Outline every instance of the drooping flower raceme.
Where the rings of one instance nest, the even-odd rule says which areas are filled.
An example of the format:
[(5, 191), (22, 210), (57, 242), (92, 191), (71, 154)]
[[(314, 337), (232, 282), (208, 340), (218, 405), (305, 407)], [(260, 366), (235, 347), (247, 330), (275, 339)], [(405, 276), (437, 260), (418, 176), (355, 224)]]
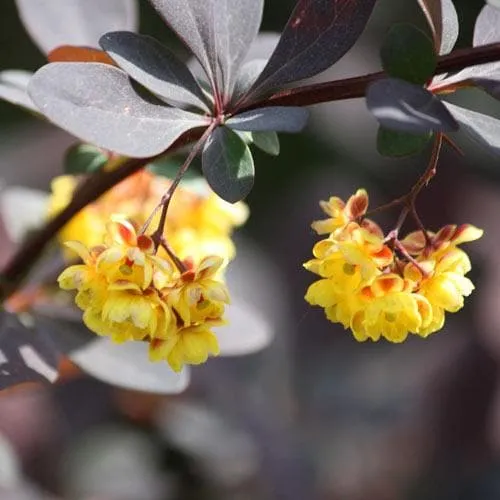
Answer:
[(175, 371), (180, 371), (184, 364), (199, 364), (205, 362), (209, 355), (217, 355), (219, 351), (217, 339), (210, 328), (223, 324), (225, 306), (229, 301), (229, 295), (224, 283), (217, 278), (217, 273), (225, 261), (219, 257), (204, 257), (197, 266), (191, 261), (185, 261), (186, 269), (180, 272), (169, 259), (158, 256), (152, 239), (144, 234), (137, 234), (133, 226), (128, 221), (115, 218), (108, 226), (104, 244), (90, 248), (79, 242), (68, 242), (68, 246), (79, 254), (84, 263), (70, 266), (58, 278), (61, 289), (77, 291), (75, 302), (84, 311), (83, 320), (87, 327), (98, 335), (109, 336), (114, 342), (145, 341), (150, 344), (150, 357), (152, 361), (166, 360)]
[[(223, 269), (236, 253), (231, 237), (233, 229), (244, 222), (249, 212), (243, 202), (232, 205), (220, 199), (203, 184), (198, 183), (195, 189), (182, 185), (176, 190), (169, 207), (164, 234), (170, 248), (183, 266), (180, 270), (162, 247), (157, 249), (151, 237), (139, 231), (155, 208), (160, 197), (169, 187), (170, 181), (155, 176), (147, 171), (141, 171), (116, 186), (100, 199), (85, 208), (65, 226), (59, 235), (67, 250), (68, 259), (79, 256), (83, 263), (69, 266), (59, 277), (60, 288), (76, 291), (75, 303), (83, 312), (83, 319), (88, 328), (99, 335), (110, 337), (115, 342), (144, 341), (150, 344), (150, 359), (154, 361), (166, 360), (175, 371), (179, 371), (183, 365), (204, 363), (209, 355), (217, 355), (219, 351), (217, 339), (211, 329), (224, 324), (225, 305), (229, 303), (229, 294), (224, 282)], [(78, 181), (69, 175), (55, 179), (52, 186), (53, 192), (49, 205), (49, 216), (53, 216), (68, 204)], [(150, 233), (158, 226), (159, 214), (150, 221)], [(120, 211), (120, 216), (114, 216), (113, 211)]]
[(309, 286), (305, 298), (308, 303), (324, 308), (327, 318), (350, 329), (358, 341), (386, 339), (393, 342), (403, 342), (411, 333), (424, 337), (441, 329), (444, 325), (446, 312), (455, 312), (463, 307), (464, 297), (469, 295), (474, 288), (472, 282), (464, 275), (471, 269), (469, 256), (457, 245), (481, 238), (482, 230), (470, 225), (446, 226), (437, 233), (418, 231), (410, 234), (396, 245), (394, 237), (385, 237), (379, 225), (365, 217), (368, 206), (368, 196), (365, 190), (358, 190), (346, 203), (334, 197), (320, 205), (329, 218), (312, 223), (313, 228), (319, 235), (328, 234), (328, 238), (317, 243), (313, 250), (314, 259), (305, 263), (304, 267), (322, 278)]

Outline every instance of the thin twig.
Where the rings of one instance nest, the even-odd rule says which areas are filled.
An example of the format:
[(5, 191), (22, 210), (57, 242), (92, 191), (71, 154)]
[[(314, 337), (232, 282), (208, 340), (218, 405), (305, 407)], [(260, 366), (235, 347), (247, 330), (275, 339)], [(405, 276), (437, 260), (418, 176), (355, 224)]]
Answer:
[(421, 272), (424, 277), (428, 276), (428, 274), (426, 270), (422, 268), (421, 264), (412, 256), (410, 255), (404, 246), (400, 241), (396, 239), (394, 242), (395, 246), (397, 249), (406, 260), (410, 262)]
[(181, 180), (194, 159), (201, 150), (206, 141), (214, 129), (218, 124), (218, 120), (214, 120), (206, 130), (191, 150), (188, 156), (183, 164), (180, 168), (171, 184), (166, 192), (162, 197), (158, 206), (154, 211), (155, 214), (160, 207), (161, 209), (160, 221), (157, 228), (151, 236), (156, 248), (159, 246), (164, 233), (165, 226), (168, 209), (171, 199)]
[(162, 237), (160, 241), (160, 245), (164, 248), (170, 258), (181, 274), (185, 273), (187, 269), (185, 265), (181, 259), (179, 259), (164, 237)]

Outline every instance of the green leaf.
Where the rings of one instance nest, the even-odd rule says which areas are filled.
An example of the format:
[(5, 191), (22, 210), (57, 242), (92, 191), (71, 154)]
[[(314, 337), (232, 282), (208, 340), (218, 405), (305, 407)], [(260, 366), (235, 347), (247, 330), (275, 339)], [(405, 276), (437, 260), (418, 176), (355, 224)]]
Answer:
[(277, 133), (273, 131), (267, 132), (253, 132), (252, 137), (254, 145), (263, 151), (269, 154), (274, 156), (278, 156), (280, 152), (280, 146), (279, 139)]
[(227, 127), (218, 127), (211, 135), (205, 146), (202, 157), (202, 169), (207, 181), (216, 194), (228, 202), (234, 203), (246, 197), (251, 190), (254, 182), (254, 162), (249, 148), (237, 134)]
[(429, 141), (433, 133), (419, 134), (413, 134), (406, 132), (391, 130), (381, 127), (378, 129), (377, 142), (377, 148), (379, 153), (383, 156), (394, 158), (409, 156), (419, 153), (426, 145)]
[(108, 160), (108, 156), (99, 148), (88, 144), (78, 144), (69, 148), (65, 155), (64, 166), (65, 172), (69, 174), (87, 174), (96, 172), (104, 166)]
[(253, 142), (252, 132), (244, 131), (239, 131), (235, 130), (235, 132), (247, 145), (251, 145)]
[(433, 75), (436, 68), (437, 60), (432, 40), (422, 31), (411, 24), (404, 23), (393, 26), (388, 32), (381, 48), (381, 57), (383, 68), (389, 76), (402, 79), (415, 84), (423, 84), (429, 80)]
[[(181, 155), (168, 155), (158, 159), (148, 165), (147, 169), (155, 175), (165, 177), (169, 179), (174, 179), (185, 160), (185, 156)], [(183, 180), (192, 180), (200, 177), (200, 175), (194, 170), (192, 165), (183, 176)]]

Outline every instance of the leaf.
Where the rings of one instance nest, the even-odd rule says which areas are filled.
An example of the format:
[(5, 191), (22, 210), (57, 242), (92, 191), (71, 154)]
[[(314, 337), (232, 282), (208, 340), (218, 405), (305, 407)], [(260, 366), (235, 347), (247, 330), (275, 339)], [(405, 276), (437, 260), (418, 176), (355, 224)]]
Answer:
[(28, 33), (45, 55), (55, 48), (62, 45), (69, 45), (97, 47), (100, 36), (109, 31), (122, 30), (135, 31), (138, 27), (138, 6), (136, 0), (16, 0), (16, 2), (20, 17)]
[(406, 23), (395, 25), (391, 28), (386, 36), (381, 49), (381, 56), (383, 68), (391, 77), (399, 78), (412, 83), (419, 84), (423, 84), (429, 80), (433, 75), (437, 64), (437, 60), (432, 41), (428, 38), (426, 34), (411, 24)]
[(199, 115), (149, 102), (140, 97), (131, 85), (128, 76), (118, 68), (98, 63), (52, 63), (40, 69), (32, 78), (29, 87), (29, 94), (42, 113), (56, 124), (84, 141), (121, 154), (133, 157), (144, 157), (156, 155), (167, 149), (175, 140), (188, 130), (207, 125), (207, 119)]
[(443, 29), (442, 22), (442, 5), (441, 7), (442, 0), (417, 0), (419, 5), (423, 11), (428, 23), (432, 33), (436, 50), (439, 52), (441, 45), (442, 33)]
[(257, 79), (268, 62), (266, 59), (256, 59), (246, 63), (241, 67), (236, 80), (232, 96), (232, 102), (235, 103), (250, 89)]
[(148, 345), (144, 342), (126, 342), (122, 344), (115, 344), (106, 338), (94, 340), (85, 346), (72, 352), (69, 357), (78, 367), (90, 375), (111, 385), (127, 389), (160, 394), (175, 394), (183, 392), (188, 386), (190, 377), (188, 367), (180, 373), (175, 373), (166, 362), (152, 363), (148, 357)]
[(454, 47), (458, 38), (459, 32), (459, 25), (458, 16), (452, 0), (417, 0), (426, 17), (434, 38), (434, 44), (437, 52), (441, 55), (448, 54)]
[(150, 0), (153, 5), (171, 27), (191, 50), (204, 68), (213, 86), (229, 101), (236, 74), (248, 51), (251, 44), (258, 32), (261, 21), (263, 8), (263, 0)]
[(422, 87), (398, 79), (381, 79), (372, 84), (368, 89), (366, 98), (367, 106), (381, 125), (392, 130), (396, 130), (413, 133), (422, 133), (430, 130), (447, 132), (458, 129), (458, 125), (443, 103), (431, 93)]
[(211, 135), (205, 146), (202, 157), (202, 168), (206, 179), (213, 191), (226, 201), (234, 203), (246, 197), (251, 190), (254, 182), (254, 164), (250, 149), (238, 135), (227, 127), (218, 127)]
[(500, 42), (500, 10), (490, 5), (485, 5), (478, 16), (475, 23), (473, 41), (473, 46), (475, 47)]
[(268, 60), (278, 45), (281, 34), (276, 32), (259, 32), (257, 36), (252, 43), (246, 56), (245, 64), (253, 60), (259, 59), (263, 59)]
[(497, 79), (490, 78), (492, 79), (484, 78), (473, 78), (472, 81), (476, 86), (482, 89), (496, 99), (500, 99), (500, 75), (496, 73)]
[(49, 62), (98, 62), (115, 66), (115, 63), (107, 53), (101, 50), (93, 48), (68, 45), (63, 45), (54, 49), (48, 53), (47, 58)]
[[(485, 5), (476, 20), (474, 31), (473, 42), (473, 47), (500, 42), (500, 11), (489, 5)], [(492, 78), (500, 76), (500, 62), (491, 63), (468, 67), (446, 79), (446, 84), (460, 82), (468, 80), (473, 80), (477, 78)]]
[(227, 126), (235, 130), (250, 131), (265, 131), (288, 132), (292, 133), (301, 131), (306, 125), (309, 114), (306, 109), (299, 107), (266, 107), (239, 113), (225, 121)]
[(148, 346), (146, 342), (128, 342), (121, 344), (114, 343), (107, 338), (98, 337), (89, 331), (81, 322), (80, 312), (71, 308), (66, 318), (60, 317), (64, 312), (56, 307), (38, 307), (36, 313), (36, 321), (39, 326), (50, 333), (53, 343), (83, 371), (97, 379), (115, 386), (127, 389), (162, 394), (174, 394), (182, 392), (187, 386), (189, 382), (189, 370), (184, 369), (181, 373), (176, 373), (171, 370), (167, 363), (153, 363), (149, 361), (148, 352)]
[(220, 355), (225, 356), (235, 356), (248, 355), (260, 351), (269, 345), (273, 338), (273, 327), (271, 323), (263, 317), (262, 313), (250, 304), (241, 300), (236, 300), (228, 306), (226, 315), (229, 325), (218, 328), (213, 328), (218, 339), (220, 348)]
[(158, 96), (162, 97), (168, 102), (181, 103), (194, 106), (208, 112), (209, 108), (202, 90), (185, 64), (180, 61), (172, 52), (152, 37), (122, 31), (105, 34), (100, 40), (100, 45), (122, 69), (138, 82)]
[(441, 0), (442, 4), (442, 12), (443, 26), (442, 39), (439, 52), (440, 55), (444, 55), (450, 53), (454, 48), (459, 36), (459, 21), (456, 9), (452, 0)]
[(273, 131), (263, 132), (257, 132), (252, 132), (252, 140), (255, 146), (267, 153), (274, 156), (278, 156), (280, 152), (280, 145), (277, 133)]
[(16, 316), (5, 312), (0, 312), (0, 390), (20, 383), (33, 381), (37, 382), (46, 381), (54, 382), (58, 375), (57, 367), (59, 363), (59, 355), (53, 343), (45, 336), (43, 331), (23, 325)]
[(500, 155), (500, 120), (494, 118), (490, 116), (459, 107), (450, 103), (446, 103), (447, 107), (460, 124), (460, 129), (464, 131), (475, 143), (487, 148), (496, 155)]
[(364, 29), (375, 5), (375, 0), (299, 0), (266, 67), (248, 95), (260, 94), (272, 89), (293, 82), (316, 75), (331, 66), (343, 56), (355, 43)]
[(68, 149), (65, 155), (64, 162), (64, 169), (66, 173), (76, 175), (93, 173), (98, 171), (108, 162), (108, 156), (100, 148), (87, 144), (76, 144)]
[(377, 149), (380, 154), (387, 157), (396, 158), (414, 155), (420, 152), (427, 144), (432, 136), (430, 133), (424, 134), (415, 134), (387, 129), (383, 127), (379, 127), (377, 138)]
[(19, 70), (6, 70), (0, 72), (0, 99), (3, 99), (13, 104), (18, 105), (30, 111), (37, 112), (39, 111), (32, 101), (27, 92), (28, 83), (33, 74), (31, 72)]
[[(186, 156), (180, 155), (167, 155), (156, 160), (148, 165), (147, 169), (155, 175), (162, 176), (170, 179), (174, 178), (183, 164)], [(201, 177), (192, 167), (192, 165), (183, 176), (183, 182), (188, 180), (197, 179)]]
[(12, 186), (0, 190), (0, 213), (4, 222), (5, 228), (10, 239), (15, 243), (19, 244), (25, 238), (29, 231), (37, 229), (46, 221), (46, 217), (48, 202), (48, 194), (44, 191), (18, 186)]

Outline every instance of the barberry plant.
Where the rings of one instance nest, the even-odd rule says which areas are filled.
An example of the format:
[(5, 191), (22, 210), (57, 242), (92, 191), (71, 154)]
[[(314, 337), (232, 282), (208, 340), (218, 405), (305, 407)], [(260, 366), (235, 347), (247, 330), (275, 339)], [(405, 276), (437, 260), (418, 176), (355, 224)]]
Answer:
[[(18, 354), (0, 380), (1, 387), (32, 379), (57, 378), (58, 351), (100, 378), (129, 387), (175, 393), (186, 387), (187, 368), (226, 351), (217, 334), (232, 306), (225, 270), (236, 255), (231, 233), (249, 216), (244, 200), (253, 187), (255, 170), (252, 147), (276, 156), (280, 149), (278, 133), (299, 133), (307, 123), (309, 105), (362, 97), (380, 126), (377, 141), (378, 153), (394, 158), (431, 152), (428, 165), (409, 193), (369, 211), (367, 191), (360, 189), (346, 202), (335, 196), (320, 204), (328, 218), (312, 223), (314, 231), (325, 238), (314, 245), (313, 257), (304, 267), (321, 278), (307, 289), (307, 303), (324, 308), (328, 319), (350, 329), (357, 340), (404, 341), (410, 333), (425, 337), (443, 328), (447, 313), (457, 312), (474, 287), (466, 275), (471, 267), (469, 257), (458, 245), (480, 238), (482, 231), (470, 224), (448, 225), (436, 231), (427, 228), (418, 215), (417, 197), (437, 172), (442, 146), (461, 152), (450, 135), (460, 129), (496, 154), (500, 147), (500, 122), (492, 117), (448, 103), (448, 96), (465, 87), (476, 87), (498, 98), (500, 73), (500, 12), (493, 2), (485, 6), (476, 21), (473, 48), (454, 50), (460, 26), (452, 0), (416, 0), (428, 23), (430, 35), (411, 24), (397, 24), (389, 30), (380, 48), (382, 72), (352, 78), (297, 86), (297, 82), (316, 76), (336, 63), (357, 42), (377, 4), (376, 0), (298, 0), (279, 39), (257, 60), (247, 56), (259, 36), (264, 0), (148, 0), (192, 54), (198, 65), (186, 64), (153, 37), (137, 33), (138, 12), (135, 0), (15, 0), (27, 31), (47, 57), (48, 63), (33, 74), (18, 70), (0, 71), (0, 96), (69, 132), (82, 141), (66, 151), (64, 175), (53, 180), (51, 196), (40, 204), (48, 219), (24, 240), (1, 273), (0, 299), (4, 302), (2, 342), (15, 344)], [(25, 280), (53, 237), (58, 239), (65, 264), (57, 279), (61, 289), (72, 293), (86, 328), (75, 337), (66, 329), (47, 338), (47, 305), (59, 300), (44, 279), (23, 288)], [(154, 366), (168, 367), (154, 372), (162, 384), (143, 383), (130, 356), (131, 346)], [(400, 208), (397, 225), (384, 231), (372, 218), (377, 212)], [(243, 353), (262, 348), (271, 339), (269, 333), (261, 343), (241, 339)], [(402, 237), (401, 227), (410, 216), (418, 230)], [(31, 338), (36, 357), (20, 350), (24, 338)], [(200, 156), (203, 178), (194, 176), (189, 168)], [(118, 379), (109, 372), (127, 364), (127, 376)], [(104, 341), (96, 348), (95, 334)], [(115, 352), (111, 362), (103, 353)]]

